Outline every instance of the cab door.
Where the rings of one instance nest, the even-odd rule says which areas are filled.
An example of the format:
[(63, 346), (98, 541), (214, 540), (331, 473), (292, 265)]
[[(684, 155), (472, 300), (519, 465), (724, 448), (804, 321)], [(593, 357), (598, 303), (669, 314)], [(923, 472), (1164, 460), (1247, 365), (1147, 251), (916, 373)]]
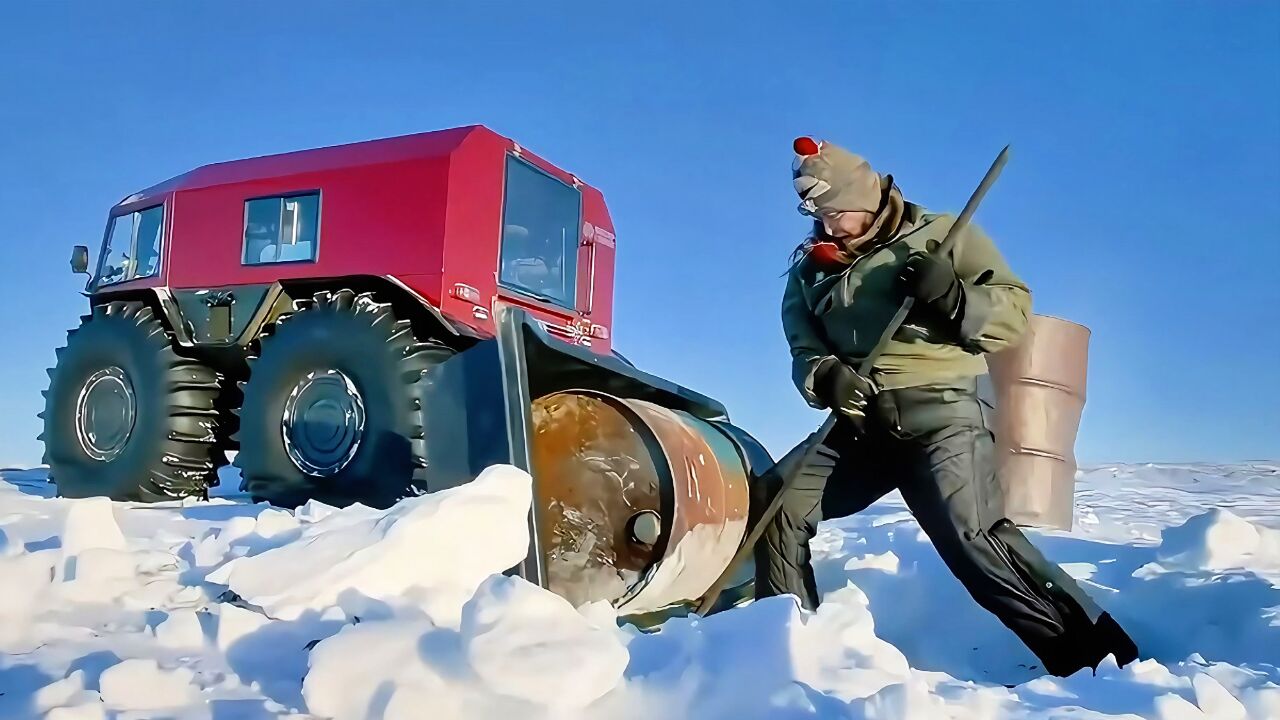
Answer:
[(591, 245), (582, 241), (582, 195), (579, 189), (518, 156), (507, 155), (498, 276), (498, 294), (501, 301), (528, 309), (550, 333), (574, 344), (590, 345), (588, 313), (591, 300)]

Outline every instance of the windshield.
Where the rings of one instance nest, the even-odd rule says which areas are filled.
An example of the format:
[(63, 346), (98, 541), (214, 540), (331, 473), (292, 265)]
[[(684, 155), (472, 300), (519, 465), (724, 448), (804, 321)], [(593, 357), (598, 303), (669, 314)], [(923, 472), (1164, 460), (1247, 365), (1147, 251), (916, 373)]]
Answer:
[(508, 157), (501, 258), (500, 281), (505, 286), (522, 291), (566, 308), (574, 309), (576, 298), (576, 269), (579, 243), (580, 195), (576, 189), (515, 157)]
[(156, 206), (144, 210), (114, 217), (101, 254), (97, 284), (102, 285), (155, 275), (159, 268), (163, 223), (163, 206)]

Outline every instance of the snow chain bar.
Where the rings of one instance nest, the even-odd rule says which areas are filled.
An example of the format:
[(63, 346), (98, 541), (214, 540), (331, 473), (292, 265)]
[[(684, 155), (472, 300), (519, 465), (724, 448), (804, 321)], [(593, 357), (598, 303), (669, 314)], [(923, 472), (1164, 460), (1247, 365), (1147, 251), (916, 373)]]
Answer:
[[(780, 509), (783, 498), (795, 479), (789, 477), (773, 498), (722, 574), (703, 596), (696, 609), (698, 615), (703, 616), (713, 607), (726, 586), (734, 575), (737, 567), (753, 550), (766, 528)], [(944, 255), (954, 253), (961, 232), (969, 222), (983, 198), (993, 185), (1007, 162), (1010, 146), (1006, 145), (1000, 152), (967, 202), (960, 215), (950, 228), (943, 240), (933, 252)], [(865, 377), (869, 377), (874, 365), (904, 322), (914, 304), (914, 297), (908, 295), (903, 301), (871, 351), (858, 366), (858, 372)], [(821, 443), (833, 428), (837, 420), (837, 414), (833, 411), (818, 431), (811, 436), (812, 445), (804, 450), (808, 452)]]

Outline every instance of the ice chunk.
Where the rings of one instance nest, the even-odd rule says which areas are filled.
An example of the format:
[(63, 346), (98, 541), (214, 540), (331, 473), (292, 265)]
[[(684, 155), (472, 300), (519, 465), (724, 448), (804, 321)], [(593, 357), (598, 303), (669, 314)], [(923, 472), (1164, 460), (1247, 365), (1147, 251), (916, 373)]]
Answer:
[(71, 501), (64, 522), (61, 545), (65, 557), (72, 557), (88, 549), (97, 548), (116, 550), (126, 550), (126, 542), (124, 536), (115, 520), (112, 501), (102, 496)]
[(132, 592), (144, 590), (137, 581), (137, 557), (132, 553), (121, 550), (101, 548), (88, 548), (64, 561), (63, 570), (64, 583), (56, 590), (60, 597), (71, 602), (90, 603), (105, 603), (115, 601)]
[(237, 641), (271, 622), (271, 620), (255, 612), (230, 604), (221, 604), (218, 608), (216, 639), (217, 647), (224, 652), (228, 651)]
[(427, 706), (436, 717), (461, 717), (459, 690), (451, 688), (448, 682), (424, 656), (423, 648), (430, 647), (433, 653), (425, 657), (435, 659), (442, 653), (453, 657), (456, 666), (456, 634), (440, 630), (427, 619), (375, 622), (346, 627), (336, 635), (319, 643), (310, 653), (308, 670), (303, 685), (303, 694), (310, 712), (340, 720), (364, 718), (378, 697), (397, 696), (396, 706), (401, 709), (419, 697), (432, 699)]
[(119, 710), (157, 710), (183, 706), (195, 700), (198, 690), (192, 685), (193, 673), (184, 667), (163, 671), (153, 659), (129, 659), (112, 666), (102, 673), (100, 681), (102, 700), (108, 707)]
[(1280, 718), (1280, 687), (1270, 683), (1268, 686), (1259, 688), (1247, 688), (1241, 694), (1240, 699), (1247, 708), (1250, 719), (1275, 718)]
[(45, 686), (36, 692), (34, 699), (34, 705), (38, 711), (44, 712), (57, 707), (72, 704), (74, 698), (85, 690), (83, 670), (76, 670), (68, 675)]
[(857, 555), (850, 558), (844, 565), (845, 571), (860, 569), (877, 569), (892, 573), (897, 573), (899, 569), (899, 557), (890, 551), (880, 554)]
[(183, 556), (190, 558), (195, 567), (209, 567), (217, 564), (223, 560), (228, 550), (228, 541), (223, 540), (215, 531), (210, 531), (199, 538), (188, 542), (182, 552), (188, 554)]
[(461, 633), (463, 652), (471, 667), (487, 686), (500, 693), (540, 704), (564, 708), (583, 708), (606, 693), (618, 683), (628, 663), (628, 651), (612, 633), (599, 628), (577, 612), (566, 600), (518, 578), (495, 576), (483, 583), (463, 610)]
[(1166, 667), (1153, 659), (1143, 659), (1127, 666), (1124, 670), (1137, 681), (1147, 685), (1166, 688), (1177, 688), (1185, 685), (1185, 679), (1175, 675)]
[(1196, 703), (1202, 712), (1216, 720), (1247, 720), (1247, 714), (1245, 706), (1229, 692), (1226, 688), (1210, 675), (1203, 673), (1198, 673), (1192, 679), (1192, 684), (1195, 691)]
[(264, 538), (271, 538), (298, 528), (300, 524), (297, 518), (293, 514), (269, 507), (257, 516), (255, 528), (257, 533)]
[(419, 598), (434, 618), (455, 621), (461, 606), (485, 577), (512, 567), (524, 558), (528, 545), (527, 515), (531, 497), (531, 480), (527, 473), (510, 466), (495, 466), (465, 486), (405, 500), (382, 512), (357, 507), (354, 522), (344, 509), (303, 527), (299, 539), (254, 556), (234, 559), (208, 576), (211, 582), (223, 584), (273, 618), (295, 619), (308, 609), (320, 610), (338, 603), (338, 597), (355, 593), (374, 599), (397, 601), (413, 588), (430, 588), (432, 592)]
[(22, 614), (35, 604), (41, 594), (52, 584), (57, 550), (46, 550), (7, 558), (0, 558), (0, 588), (22, 588), (24, 592), (0, 592), (0, 617)]
[[(56, 548), (10, 557), (0, 557), (0, 587), (10, 591), (0, 591), (0, 648), (8, 652), (17, 652), (24, 639), (29, 637), (33, 629), (28, 621), (31, 616), (46, 608), (46, 601), (55, 573), (55, 565), (58, 561), (59, 552)], [(21, 587), (21, 591), (11, 591)]]
[(133, 577), (137, 568), (134, 556), (127, 551), (103, 548), (87, 548), (78, 554), (67, 566), (66, 580), (91, 585), (112, 583), (121, 580), (127, 580)]
[(159, 624), (155, 630), (156, 639), (161, 646), (172, 649), (186, 649), (199, 648), (205, 644), (205, 636), (197, 613), (191, 610), (176, 610), (169, 613), (166, 619)]
[(311, 499), (301, 506), (296, 509), (294, 516), (299, 520), (305, 522), (315, 522), (321, 520), (337, 511), (339, 508), (324, 503), (315, 499)]
[(1210, 720), (1210, 717), (1203, 712), (1192, 703), (1178, 695), (1170, 693), (1157, 697), (1153, 702), (1156, 720)]
[(237, 516), (230, 519), (223, 527), (221, 531), (218, 535), (219, 540), (228, 545), (236, 541), (246, 537), (254, 533), (256, 526), (256, 518), (241, 516)]

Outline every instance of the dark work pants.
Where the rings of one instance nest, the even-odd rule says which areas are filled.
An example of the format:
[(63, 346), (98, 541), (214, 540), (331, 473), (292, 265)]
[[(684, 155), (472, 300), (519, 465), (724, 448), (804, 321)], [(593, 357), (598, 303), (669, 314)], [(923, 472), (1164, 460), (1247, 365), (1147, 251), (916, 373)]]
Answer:
[(896, 487), (946, 565), (975, 600), (1019, 636), (1050, 670), (1071, 671), (1101, 657), (1078, 659), (1093, 652), (1090, 635), (1102, 612), (1069, 575), (1047, 560), (1003, 514), (1003, 494), (995, 475), (994, 439), (985, 422), (974, 384), (963, 380), (954, 386), (887, 390), (877, 396), (867, 432), (859, 437), (842, 419), (829, 431), (815, 433), (780, 460), (768, 480), (772, 494), (790, 477), (793, 482), (756, 549), (756, 597), (791, 593), (809, 610), (819, 604), (808, 544), (821, 520), (856, 514)]

